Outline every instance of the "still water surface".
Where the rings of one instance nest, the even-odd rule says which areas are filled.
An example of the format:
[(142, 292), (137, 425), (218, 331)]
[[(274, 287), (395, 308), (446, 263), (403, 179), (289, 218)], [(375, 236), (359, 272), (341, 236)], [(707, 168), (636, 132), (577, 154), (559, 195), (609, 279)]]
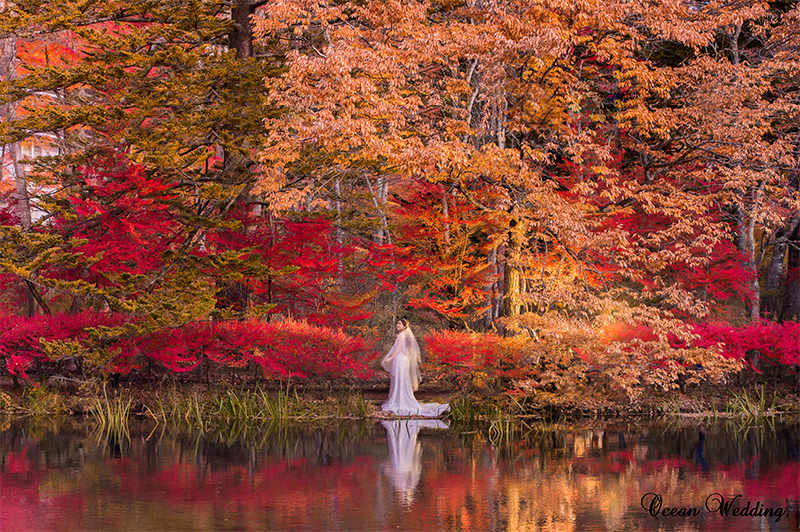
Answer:
[(269, 429), (240, 426), (209, 433), (143, 424), (131, 426), (130, 437), (115, 438), (74, 421), (0, 421), (0, 530), (7, 532), (45, 530), (71, 531), (452, 530), (654, 530), (800, 530), (800, 427), (776, 425), (744, 429), (733, 424), (602, 424), (556, 428), (538, 427), (509, 441), (492, 443), (489, 430), (458, 434), (440, 422), (397, 421), (372, 424), (343, 424), (333, 429), (296, 426)]

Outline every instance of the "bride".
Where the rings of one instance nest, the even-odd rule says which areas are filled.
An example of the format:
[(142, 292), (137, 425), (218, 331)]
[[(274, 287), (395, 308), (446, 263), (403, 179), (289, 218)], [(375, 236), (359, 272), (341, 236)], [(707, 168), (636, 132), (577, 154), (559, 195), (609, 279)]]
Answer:
[(421, 378), (419, 367), (421, 356), (418, 344), (411, 330), (407, 320), (401, 318), (396, 325), (398, 335), (394, 345), (381, 362), (382, 366), (391, 374), (391, 381), (388, 401), (382, 404), (382, 411), (391, 412), (401, 416), (412, 415), (427, 417), (436, 417), (449, 409), (449, 405), (436, 403), (419, 403), (414, 396), (413, 392), (417, 390)]

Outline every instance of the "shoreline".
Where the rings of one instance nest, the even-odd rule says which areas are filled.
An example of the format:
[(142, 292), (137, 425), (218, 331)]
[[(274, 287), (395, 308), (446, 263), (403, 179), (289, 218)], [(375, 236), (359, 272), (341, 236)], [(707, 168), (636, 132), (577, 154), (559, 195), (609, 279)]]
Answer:
[[(114, 388), (97, 383), (85, 383), (80, 386), (44, 386), (37, 384), (21, 388), (0, 385), (0, 415), (16, 417), (60, 414), (74, 416), (153, 418), (157, 421), (188, 420), (201, 424), (229, 421), (260, 423), (275, 421), (323, 421), (357, 419), (386, 420), (410, 418), (380, 411), (380, 405), (388, 396), (388, 381), (372, 380), (356, 385), (347, 382), (331, 383), (305, 382), (288, 384), (277, 381), (235, 386), (224, 383), (211, 384), (134, 382)], [(452, 410), (439, 418), (472, 423), (510, 421), (543, 423), (597, 420), (652, 420), (663, 417), (694, 419), (800, 419), (800, 394), (791, 386), (767, 386), (766, 382), (748, 386), (698, 386), (688, 390), (646, 390), (634, 399), (620, 392), (601, 390), (538, 391), (528, 394), (474, 390), (468, 391), (449, 390), (440, 384), (421, 387), (416, 396), (420, 402), (450, 403)]]

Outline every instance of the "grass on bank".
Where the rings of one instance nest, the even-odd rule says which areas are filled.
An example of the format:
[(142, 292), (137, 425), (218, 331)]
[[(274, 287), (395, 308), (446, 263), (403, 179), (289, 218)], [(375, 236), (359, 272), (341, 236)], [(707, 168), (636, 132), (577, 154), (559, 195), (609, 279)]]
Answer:
[(507, 400), (494, 399), (482, 401), (472, 397), (460, 397), (450, 403), (450, 409), (446, 415), (453, 431), (458, 433), (483, 432), (487, 440), (494, 445), (498, 446), (533, 430), (526, 420), (529, 416), (526, 412), (525, 405), (512, 397)]
[(763, 384), (755, 390), (748, 390), (743, 388), (740, 392), (735, 393), (732, 399), (728, 404), (728, 413), (735, 417), (739, 417), (752, 418), (756, 420), (760, 420), (766, 417), (772, 417), (785, 413), (779, 404), (777, 392), (773, 390), (771, 396), (766, 392)]
[(110, 400), (105, 385), (103, 388), (103, 398), (95, 397), (92, 402), (89, 410), (92, 415), (98, 422), (98, 429), (103, 432), (111, 434), (123, 435), (128, 436), (128, 422), (130, 417), (132, 397), (115, 396)]
[(209, 392), (188, 392), (174, 389), (164, 392), (160, 391), (141, 399), (138, 408), (138, 414), (153, 418), (156, 422), (171, 422), (203, 429), (215, 424), (243, 421), (254, 423), (263, 423), (297, 421), (301, 422), (328, 419), (365, 419), (373, 416), (374, 406), (356, 390), (321, 399), (298, 394), (297, 390), (287, 385), (276, 391), (268, 391), (259, 386), (254, 389), (227, 388)]
[[(135, 387), (112, 389), (99, 383), (89, 383), (77, 389), (32, 385), (21, 391), (0, 391), (0, 413), (37, 416), (64, 413), (89, 414), (105, 427), (118, 427), (131, 416), (204, 428), (239, 420), (255, 423), (344, 419), (368, 419), (385, 417), (375, 405), (379, 402), (374, 396), (372, 402), (364, 396), (364, 390), (354, 386), (325, 389), (306, 389), (285, 383), (275, 383), (272, 388), (220, 386), (210, 389), (172, 387), (162, 388)], [(447, 421), (467, 429), (478, 424), (488, 426), (490, 432), (501, 438), (512, 422), (527, 424), (573, 419), (625, 417), (650, 417), (681, 415), (745, 419), (757, 421), (773, 417), (800, 415), (795, 390), (773, 389), (760, 385), (752, 388), (730, 389), (698, 389), (694, 393), (658, 392), (642, 396), (633, 403), (606, 393), (597, 395), (551, 392), (540, 392), (526, 396), (468, 394), (451, 400)]]

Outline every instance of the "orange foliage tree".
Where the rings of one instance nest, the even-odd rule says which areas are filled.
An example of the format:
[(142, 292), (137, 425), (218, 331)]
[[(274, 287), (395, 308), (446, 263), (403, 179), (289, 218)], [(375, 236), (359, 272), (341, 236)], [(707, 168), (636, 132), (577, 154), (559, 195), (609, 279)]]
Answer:
[[(800, 18), (797, 6), (756, 2), (652, 3), (625, 0), (445, 2), (394, 0), (351, 3), (303, 0), (192, 4), (177, 17), (168, 3), (131, 4), (129, 11), (97, 6), (92, 22), (69, 6), (46, 4), (59, 21), (48, 32), (72, 31), (91, 45), (71, 68), (36, 68), (23, 80), (5, 79), (5, 102), (25, 101), (31, 91), (62, 90), (71, 100), (0, 126), (8, 143), (37, 131), (90, 129), (172, 186), (184, 201), (169, 211), (185, 226), (183, 246), (220, 254), (233, 250), (299, 274), (284, 284), (267, 271), (248, 281), (246, 272), (212, 276), (217, 306), (245, 310), (251, 298), (270, 305), (279, 286), (287, 314), (302, 306), (317, 323), (346, 323), (344, 312), (383, 307), (369, 325), (395, 318), (404, 308), (452, 327), (492, 329), (536, 343), (556, 367), (596, 368), (630, 394), (642, 382), (671, 388), (683, 375), (717, 380), (736, 367), (697, 325), (712, 318), (730, 320), (730, 328), (763, 315), (787, 321), (800, 317), (800, 288), (797, 71)], [(21, 3), (14, 8), (31, 20), (4, 18), (4, 35), (34, 35), (41, 17)], [(327, 220), (324, 231), (292, 233), (292, 218), (310, 220)], [(86, 106), (78, 100), (91, 85), (93, 98)], [(274, 221), (287, 214), (282, 230), (272, 231)], [(51, 169), (68, 169), (61, 158)]]
[[(287, 56), (287, 72), (268, 81), (269, 101), (285, 111), (267, 122), (269, 136), (260, 158), (267, 168), (257, 188), (291, 203), (314, 193), (312, 184), (326, 177), (352, 181), (389, 180), (399, 187), (412, 181), (439, 184), (488, 220), (486, 261), (497, 255), (502, 306), (484, 305), (488, 323), (560, 345), (551, 356), (576, 364), (576, 347), (628, 391), (641, 381), (673, 387), (682, 367), (701, 377), (718, 378), (737, 366), (722, 359), (717, 349), (698, 344), (689, 323), (707, 318), (715, 303), (700, 279), (729, 268), (738, 280), (731, 290), (744, 296), (750, 308), (758, 308), (758, 286), (748, 290), (740, 285), (754, 279), (753, 225), (769, 231), (798, 206), (789, 186), (796, 166), (792, 71), (797, 11), (770, 11), (764, 4), (654, 5), (634, 2), (528, 2), (437, 3), (393, 1), (352, 4), (282, 0), (260, 13), (255, 24), (257, 36)], [(648, 333), (610, 338), (603, 332), (620, 324)], [(744, 26), (748, 31), (751, 60), (736, 55)], [(452, 237), (442, 210), (441, 241)], [(491, 279), (486, 277), (484, 298), (490, 302)], [(732, 253), (728, 244), (734, 236), (741, 255)]]

